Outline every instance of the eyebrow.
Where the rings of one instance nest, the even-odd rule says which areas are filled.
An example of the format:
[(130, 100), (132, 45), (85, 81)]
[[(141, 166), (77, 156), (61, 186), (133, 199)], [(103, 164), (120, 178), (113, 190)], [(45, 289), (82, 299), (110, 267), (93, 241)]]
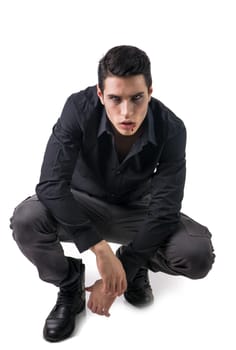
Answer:
[[(134, 97), (138, 95), (144, 95), (144, 92), (138, 92), (134, 94), (129, 96), (130, 98)], [(110, 93), (112, 94), (107, 94), (108, 97), (114, 97), (112, 96), (119, 97), (121, 96), (116, 94)]]

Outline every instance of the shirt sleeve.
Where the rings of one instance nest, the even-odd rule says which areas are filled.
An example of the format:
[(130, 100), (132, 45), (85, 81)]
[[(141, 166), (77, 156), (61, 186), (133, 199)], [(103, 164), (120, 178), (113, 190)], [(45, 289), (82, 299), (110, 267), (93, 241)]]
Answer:
[(180, 132), (166, 141), (163, 150), (157, 170), (153, 177), (151, 193), (152, 197), (147, 216), (135, 238), (126, 248), (123, 252), (121, 259), (126, 272), (128, 281), (132, 281), (140, 266), (145, 266), (145, 263), (151, 258), (158, 248), (176, 229), (179, 221), (181, 205), (183, 197), (186, 171), (185, 151), (186, 143), (186, 130), (184, 125)]
[(70, 237), (72, 238), (80, 252), (82, 252), (102, 240), (91, 221), (86, 217), (83, 214), (79, 204), (75, 199), (71, 191), (71, 180), (80, 149), (83, 132), (79, 122), (78, 114), (79, 112), (73, 101), (73, 94), (67, 101), (64, 107), (61, 115), (54, 127), (51, 135), (48, 141), (43, 161), (39, 183), (36, 187), (36, 193), (39, 199), (49, 210), (55, 218), (65, 229)]

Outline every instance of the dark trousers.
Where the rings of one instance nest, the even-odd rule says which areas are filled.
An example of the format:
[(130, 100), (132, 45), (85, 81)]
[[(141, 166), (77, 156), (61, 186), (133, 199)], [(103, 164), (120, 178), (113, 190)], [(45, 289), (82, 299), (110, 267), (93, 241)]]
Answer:
[[(15, 208), (13, 215), (10, 220), (13, 231), (13, 236), (21, 251), (37, 268), (41, 279), (61, 287), (69, 285), (74, 281), (75, 275), (68, 259), (65, 257), (61, 241), (71, 241), (62, 227), (55, 219), (48, 210), (38, 199), (36, 194), (26, 199)], [(155, 272), (159, 271), (174, 275), (181, 275), (195, 279), (205, 277), (211, 268), (214, 261), (214, 256), (210, 233), (206, 227), (198, 223), (184, 214), (181, 214), (181, 219), (176, 231), (156, 252), (149, 260), (147, 266), (149, 269)], [(135, 202), (130, 203), (126, 205), (114, 205), (78, 191), (72, 191), (75, 197), (80, 203), (82, 210), (95, 225), (98, 231), (104, 239), (110, 242), (126, 245), (133, 240), (147, 212), (150, 196), (147, 196)]]

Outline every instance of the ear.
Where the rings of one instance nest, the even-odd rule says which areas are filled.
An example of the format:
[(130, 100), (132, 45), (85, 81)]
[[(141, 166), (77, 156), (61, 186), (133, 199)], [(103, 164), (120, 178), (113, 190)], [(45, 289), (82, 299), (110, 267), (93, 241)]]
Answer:
[(97, 95), (99, 98), (102, 104), (104, 105), (104, 101), (103, 94), (99, 86), (97, 84)]
[(151, 99), (151, 97), (153, 90), (152, 86), (148, 89), (149, 103)]

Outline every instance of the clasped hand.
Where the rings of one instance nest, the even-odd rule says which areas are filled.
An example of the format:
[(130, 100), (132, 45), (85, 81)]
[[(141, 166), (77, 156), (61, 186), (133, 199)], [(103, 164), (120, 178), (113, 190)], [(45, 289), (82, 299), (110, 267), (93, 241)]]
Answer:
[(91, 292), (87, 305), (90, 310), (94, 313), (108, 317), (110, 316), (109, 310), (111, 306), (116, 298), (116, 295), (109, 295), (105, 293), (104, 292), (104, 287), (102, 279), (95, 281), (95, 283), (91, 286), (86, 288), (87, 291)]
[(96, 261), (98, 269), (101, 279), (97, 280), (92, 286), (86, 288), (87, 291), (91, 292), (88, 302), (88, 307), (91, 311), (100, 315), (110, 316), (109, 311), (110, 308), (117, 296), (119, 296), (123, 294), (127, 287), (126, 274), (122, 265), (120, 261), (114, 254), (112, 250), (105, 240), (97, 244), (92, 250), (96, 255)]

